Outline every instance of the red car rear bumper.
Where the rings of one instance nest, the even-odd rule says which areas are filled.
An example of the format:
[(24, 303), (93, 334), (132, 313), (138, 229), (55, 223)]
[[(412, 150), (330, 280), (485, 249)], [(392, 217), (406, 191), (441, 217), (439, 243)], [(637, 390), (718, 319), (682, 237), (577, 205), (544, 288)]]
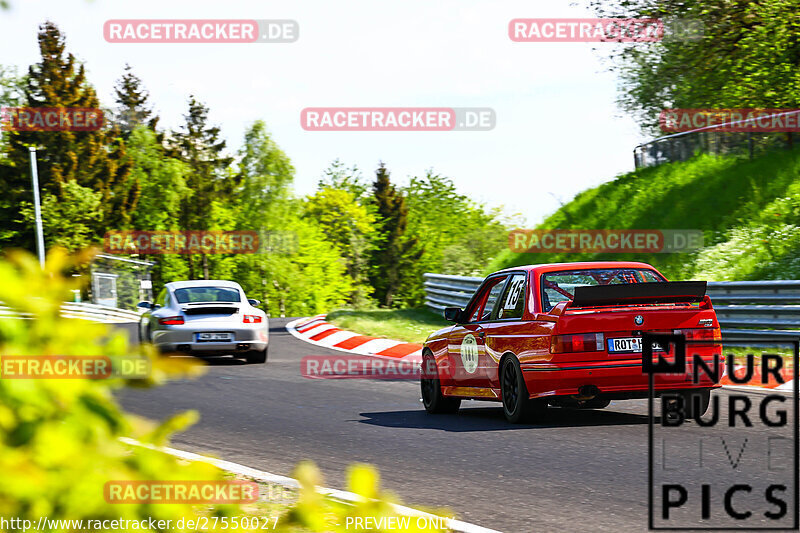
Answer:
[[(643, 372), (641, 355), (634, 358), (622, 360), (556, 364), (550, 363), (540, 363), (522, 364), (523, 375), (531, 398), (555, 396), (569, 396), (578, 395), (589, 387), (596, 387), (601, 395), (625, 397), (646, 397), (649, 389), (649, 375)], [(718, 387), (718, 385), (703, 372), (698, 372), (698, 383), (693, 381), (691, 364), (687, 364), (687, 373), (673, 374), (656, 374), (653, 387), (658, 391)]]

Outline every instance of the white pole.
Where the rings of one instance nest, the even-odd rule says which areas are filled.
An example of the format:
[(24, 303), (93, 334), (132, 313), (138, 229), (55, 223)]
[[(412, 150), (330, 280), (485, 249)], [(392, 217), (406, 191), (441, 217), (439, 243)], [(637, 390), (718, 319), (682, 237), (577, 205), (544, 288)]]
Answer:
[(36, 154), (36, 147), (29, 147), (30, 155), (30, 161), (33, 189), (35, 214), (37, 245), (37, 251), (40, 264), (44, 269), (45, 259), (45, 251), (43, 233), (39, 192), (38, 176)]

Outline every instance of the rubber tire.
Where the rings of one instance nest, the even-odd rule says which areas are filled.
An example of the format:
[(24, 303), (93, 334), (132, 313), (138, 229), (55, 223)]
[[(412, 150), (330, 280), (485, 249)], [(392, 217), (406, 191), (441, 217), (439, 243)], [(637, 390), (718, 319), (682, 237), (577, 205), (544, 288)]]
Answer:
[[(440, 381), (437, 377), (431, 379), (420, 376), (420, 388), (423, 405), (427, 413), (432, 414), (450, 414), (455, 413), (460, 409), (461, 399), (457, 398), (446, 397), (442, 394)], [(433, 359), (432, 353), (426, 351), (423, 355), (422, 365), (425, 369), (426, 360)]]
[[(710, 402), (710, 389), (702, 389), (700, 390), (688, 391), (681, 394), (684, 400), (685, 414), (686, 419), (695, 419), (702, 416), (707, 412)], [(695, 412), (693, 400), (693, 395), (696, 395), (699, 394), (701, 399), (699, 404), (700, 409), (698, 413)]]
[(268, 355), (268, 346), (261, 351), (255, 350), (248, 351), (245, 355), (245, 358), (248, 364), (261, 364), (266, 363)]
[(518, 360), (513, 355), (504, 360), (500, 370), (501, 395), (504, 414), (508, 422), (515, 424), (537, 420), (544, 416), (547, 411), (547, 402), (539, 399), (529, 399), (529, 395)]
[(591, 400), (587, 400), (579, 407), (582, 409), (601, 409), (605, 408), (609, 406), (611, 402), (611, 400), (599, 398), (600, 399), (596, 398)]

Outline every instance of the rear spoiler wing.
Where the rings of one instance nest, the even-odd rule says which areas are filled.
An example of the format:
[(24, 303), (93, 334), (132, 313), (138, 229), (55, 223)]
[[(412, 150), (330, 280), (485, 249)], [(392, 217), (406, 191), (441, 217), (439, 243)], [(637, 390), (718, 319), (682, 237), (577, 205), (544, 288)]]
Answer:
[(180, 304), (180, 308), (182, 311), (195, 310), (201, 310), (207, 308), (220, 308), (225, 309), (238, 310), (240, 306), (239, 305), (240, 302), (192, 302), (190, 303)]
[(567, 307), (587, 307), (608, 305), (678, 303), (695, 302), (701, 302), (705, 300), (707, 281), (682, 281), (678, 282), (655, 282), (575, 287), (574, 297)]

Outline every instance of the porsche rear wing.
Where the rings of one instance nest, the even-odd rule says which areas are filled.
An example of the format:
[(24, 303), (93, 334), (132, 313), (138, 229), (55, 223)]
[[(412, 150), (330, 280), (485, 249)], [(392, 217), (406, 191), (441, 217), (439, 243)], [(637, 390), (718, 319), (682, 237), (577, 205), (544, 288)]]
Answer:
[(568, 308), (619, 305), (655, 304), (683, 303), (704, 302), (706, 293), (707, 281), (682, 281), (678, 282), (655, 282), (575, 287), (573, 300), (569, 303)]

